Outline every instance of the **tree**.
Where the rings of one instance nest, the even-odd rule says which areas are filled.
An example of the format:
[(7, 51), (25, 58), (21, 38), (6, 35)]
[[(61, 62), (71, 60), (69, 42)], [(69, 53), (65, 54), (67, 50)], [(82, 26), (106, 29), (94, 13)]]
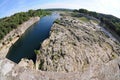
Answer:
[(88, 10), (84, 9), (79, 9), (79, 10), (80, 13), (84, 13), (88, 14)]
[(41, 16), (41, 15), (45, 15), (50, 14), (48, 12), (40, 9), (41, 10), (30, 10), (27, 12), (23, 12), (17, 13), (9, 17), (7, 17), (0, 19), (0, 40), (7, 34), (14, 29), (16, 29), (18, 26), (19, 25), (28, 20), (29, 20), (30, 17)]

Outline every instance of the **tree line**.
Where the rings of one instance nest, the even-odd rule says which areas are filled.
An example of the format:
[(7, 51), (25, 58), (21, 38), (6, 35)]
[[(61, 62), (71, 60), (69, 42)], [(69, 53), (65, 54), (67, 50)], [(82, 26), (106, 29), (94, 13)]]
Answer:
[(82, 13), (86, 15), (88, 15), (94, 17), (98, 19), (104, 24), (107, 25), (105, 26), (112, 30), (115, 31), (120, 37), (120, 19), (114, 16), (110, 15), (108, 15), (104, 14), (91, 11), (89, 11), (85, 9), (81, 9), (77, 10), (74, 10), (74, 12), (77, 12)]
[(0, 40), (3, 39), (4, 36), (14, 29), (16, 29), (18, 26), (19, 25), (28, 20), (32, 17), (38, 16), (41, 17), (49, 14), (51, 13), (45, 10), (39, 9), (37, 10), (30, 10), (27, 12), (23, 12), (17, 13), (9, 17), (7, 17), (0, 19)]

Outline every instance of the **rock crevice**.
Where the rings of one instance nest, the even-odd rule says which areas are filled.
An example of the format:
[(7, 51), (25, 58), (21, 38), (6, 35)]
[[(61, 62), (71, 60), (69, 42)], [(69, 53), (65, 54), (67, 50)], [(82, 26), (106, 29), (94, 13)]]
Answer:
[(19, 64), (16, 65), (16, 64), (4, 58), (5, 59), (0, 59), (0, 79), (3, 80), (120, 80), (120, 43), (116, 40), (112, 38), (115, 38), (111, 35), (113, 37), (111, 37), (107, 33), (103, 31), (101, 26), (97, 23), (91, 20), (83, 21), (81, 19), (73, 17), (68, 16), (64, 16), (59, 19), (59, 22), (53, 24), (50, 34), (49, 38), (44, 41), (41, 46), (39, 54), (37, 54), (36, 67), (31, 60), (23, 59), (21, 60)]

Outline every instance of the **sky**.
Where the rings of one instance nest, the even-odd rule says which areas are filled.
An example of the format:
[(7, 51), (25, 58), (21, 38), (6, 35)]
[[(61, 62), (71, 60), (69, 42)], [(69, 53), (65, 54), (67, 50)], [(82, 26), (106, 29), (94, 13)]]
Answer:
[(31, 9), (40, 9), (55, 8), (62, 8), (77, 9), (83, 8), (91, 11), (94, 11), (107, 14), (111, 14), (115, 16), (120, 18), (120, 0), (0, 0), (0, 18), (1, 18), (12, 15), (15, 13), (23, 11), (27, 11)]

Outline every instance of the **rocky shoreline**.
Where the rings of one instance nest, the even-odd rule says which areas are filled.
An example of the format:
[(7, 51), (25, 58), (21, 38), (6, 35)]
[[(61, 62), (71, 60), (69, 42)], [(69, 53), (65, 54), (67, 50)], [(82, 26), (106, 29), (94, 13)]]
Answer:
[[(40, 20), (40, 17), (33, 17), (31, 18), (27, 21), (20, 25), (19, 25), (17, 29), (15, 29), (5, 36), (3, 40), (0, 41), (0, 80), (14, 80), (12, 78), (14, 77), (7, 77), (9, 73), (9, 72), (13, 71), (12, 70), (15, 66), (19, 66), (19, 65), (11, 61), (6, 58), (5, 57), (9, 50), (9, 49), (20, 37), (29, 27), (35, 23)], [(25, 66), (26, 64), (24, 63), (26, 62), (22, 63), (22, 60), (21, 62), (22, 64), (19, 64)], [(33, 63), (32, 66), (34, 65)]]
[(9, 49), (12, 45), (13, 44), (17, 41), (22, 34), (32, 25), (41, 19), (38, 17), (33, 17), (31, 18), (27, 21), (20, 25), (19, 25), (17, 29), (15, 29), (5, 36), (0, 42), (0, 58), (1, 58), (5, 57), (8, 52)]
[[(50, 33), (50, 37), (43, 42), (40, 49), (40, 54), (37, 55), (37, 61), (36, 65), (37, 69), (44, 71), (42, 72), (46, 71), (46, 75), (49, 72), (53, 72), (53, 74), (57, 72), (65, 78), (59, 78), (62, 80), (77, 80), (75, 79), (82, 80), (119, 80), (120, 78), (120, 62), (119, 64), (120, 58), (120, 43), (112, 38), (114, 38), (108, 31), (107, 33), (101, 29), (104, 28), (100, 26), (99, 23), (96, 23), (92, 20), (87, 21), (79, 20), (79, 18), (72, 17), (68, 16), (64, 16), (54, 24), (52, 28)], [(64, 77), (63, 73), (68, 75), (68, 77)], [(54, 80), (57, 80), (57, 77), (54, 76)], [(69, 76), (71, 76), (71, 79), (69, 79)], [(73, 73), (73, 77), (72, 75)]]
[(115, 41), (107, 34), (102, 30), (101, 31), (101, 26), (100, 26), (92, 21), (84, 22), (76, 18), (68, 17), (64, 17), (60, 19), (58, 24), (55, 23), (52, 28), (50, 33), (50, 37), (42, 43), (42, 45), (40, 49), (40, 54), (38, 54), (37, 60), (40, 66), (38, 68), (41, 70), (46, 71), (65, 72), (76, 72), (83, 71), (89, 67), (91, 63), (97, 60), (101, 62), (98, 63), (106, 63), (114, 59), (119, 57), (120, 51), (120, 43), (119, 43)]
[[(54, 23), (51, 29), (49, 38), (45, 40), (42, 44), (40, 49), (37, 55), (36, 66), (34, 64), (31, 60), (23, 59), (17, 65), (6, 59), (1, 59), (0, 62), (0, 79), (5, 80), (119, 80), (120, 78), (120, 43), (111, 39), (111, 37), (102, 30), (100, 25), (92, 20), (87, 21), (87, 22), (75, 17), (67, 16), (63, 16), (55, 23)], [(10, 66), (11, 67), (6, 67), (6, 66)]]

